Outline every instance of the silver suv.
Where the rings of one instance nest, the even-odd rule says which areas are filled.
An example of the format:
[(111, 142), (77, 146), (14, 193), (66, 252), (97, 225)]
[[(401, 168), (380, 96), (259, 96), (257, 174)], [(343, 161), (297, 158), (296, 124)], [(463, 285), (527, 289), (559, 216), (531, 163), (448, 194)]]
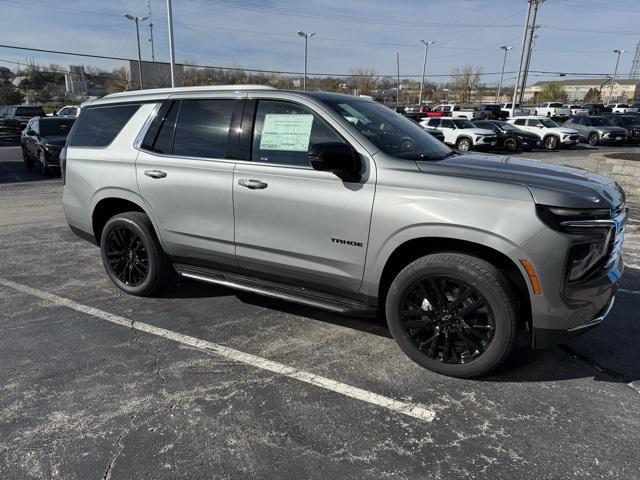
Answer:
[(433, 138), (416, 123), (371, 100), (346, 95), (233, 86), (165, 89), (109, 95), (86, 106), (74, 126), (62, 156), (65, 215), (73, 231), (99, 245), (107, 274), (118, 288), (135, 295), (151, 295), (167, 284), (173, 274), (347, 314), (383, 314), (396, 341), (411, 359), (424, 367), (447, 375), (469, 377), (484, 375), (506, 359), (517, 333), (530, 336), (532, 348), (547, 346), (601, 323), (611, 308), (623, 267), (620, 253), (627, 213), (624, 193), (616, 183), (595, 173), (498, 156), (461, 155)]

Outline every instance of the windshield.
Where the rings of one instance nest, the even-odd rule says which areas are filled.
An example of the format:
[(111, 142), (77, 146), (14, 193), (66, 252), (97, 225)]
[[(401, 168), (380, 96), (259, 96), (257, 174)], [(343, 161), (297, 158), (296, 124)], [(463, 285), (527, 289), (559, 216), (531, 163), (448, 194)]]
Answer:
[(39, 116), (44, 116), (45, 114), (42, 108), (40, 107), (17, 107), (15, 115), (18, 116), (26, 116), (30, 117)]
[(591, 117), (591, 125), (594, 126), (610, 126), (609, 122), (604, 118), (602, 117)]
[(364, 100), (340, 100), (326, 100), (324, 103), (351, 124), (362, 134), (385, 153), (398, 158), (409, 159), (434, 158), (444, 158), (451, 150), (427, 132), (418, 124), (378, 103)]
[(503, 130), (508, 131), (520, 131), (520, 129), (514, 125), (506, 122), (500, 124), (500, 128)]
[(559, 127), (559, 125), (553, 121), (547, 118), (544, 118), (539, 120), (542, 125), (547, 128), (552, 128)]
[(58, 119), (48, 119), (40, 121), (40, 135), (44, 137), (49, 136), (64, 136), (68, 135), (69, 131), (75, 120), (75, 119), (60, 118)]
[(459, 119), (454, 119), (453, 122), (455, 124), (456, 128), (463, 129), (472, 128), (476, 128), (469, 120)]

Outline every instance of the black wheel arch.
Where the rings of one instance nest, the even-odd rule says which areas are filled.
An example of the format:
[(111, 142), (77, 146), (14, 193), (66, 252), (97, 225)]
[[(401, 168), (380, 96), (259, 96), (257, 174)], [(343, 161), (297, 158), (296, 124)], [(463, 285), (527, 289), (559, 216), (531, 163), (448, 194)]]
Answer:
[(95, 243), (99, 245), (104, 226), (109, 219), (118, 214), (126, 212), (135, 211), (144, 213), (149, 216), (147, 212), (141, 206), (134, 202), (126, 199), (114, 197), (101, 199), (96, 205), (92, 214), (92, 224)]

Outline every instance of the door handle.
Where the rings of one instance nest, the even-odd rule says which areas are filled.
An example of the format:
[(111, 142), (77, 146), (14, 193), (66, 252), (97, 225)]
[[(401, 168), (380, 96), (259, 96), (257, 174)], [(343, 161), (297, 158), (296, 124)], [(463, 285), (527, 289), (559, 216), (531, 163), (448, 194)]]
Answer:
[(239, 185), (253, 190), (260, 189), (264, 189), (268, 187), (268, 184), (259, 180), (249, 179), (240, 179), (238, 182)]
[(149, 177), (158, 179), (163, 178), (164, 178), (168, 175), (164, 172), (159, 170), (145, 170), (144, 174)]

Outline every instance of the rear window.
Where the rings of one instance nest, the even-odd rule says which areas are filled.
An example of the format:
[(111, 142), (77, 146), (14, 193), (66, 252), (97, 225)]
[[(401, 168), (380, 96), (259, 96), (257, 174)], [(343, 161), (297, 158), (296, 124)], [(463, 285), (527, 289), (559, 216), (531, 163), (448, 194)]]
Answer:
[(139, 108), (140, 104), (129, 104), (125, 105), (119, 105), (88, 108), (84, 110), (75, 125), (68, 143), (69, 146), (80, 147), (104, 147), (108, 145), (112, 142), (122, 129)]
[(45, 113), (42, 107), (17, 107), (16, 110), (15, 116), (26, 116), (30, 117), (39, 116), (45, 116)]
[(75, 119), (66, 119), (60, 118), (52, 119), (46, 118), (48, 119), (40, 119), (40, 134), (43, 136), (67, 136), (69, 132), (75, 121)]

